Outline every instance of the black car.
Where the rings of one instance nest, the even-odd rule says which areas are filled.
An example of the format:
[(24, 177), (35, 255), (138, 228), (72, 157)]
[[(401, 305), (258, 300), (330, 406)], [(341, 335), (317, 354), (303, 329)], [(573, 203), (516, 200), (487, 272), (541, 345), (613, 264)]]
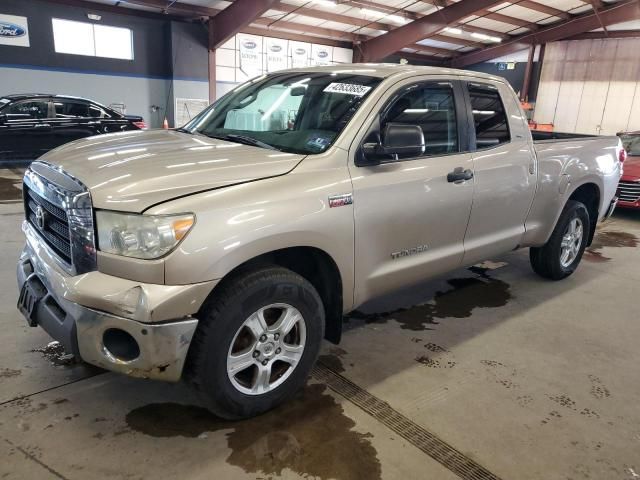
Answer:
[(77, 139), (100, 134), (142, 129), (147, 128), (143, 118), (138, 116), (126, 116), (90, 100), (75, 97), (43, 94), (21, 94), (0, 97), (0, 167), (12, 164), (28, 163), (51, 149)]

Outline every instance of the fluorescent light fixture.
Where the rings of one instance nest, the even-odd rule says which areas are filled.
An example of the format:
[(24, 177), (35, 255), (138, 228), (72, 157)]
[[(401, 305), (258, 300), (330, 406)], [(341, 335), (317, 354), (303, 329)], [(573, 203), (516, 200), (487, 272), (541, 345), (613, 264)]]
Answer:
[(334, 1), (330, 0), (314, 0), (313, 3), (324, 6), (332, 8), (335, 8), (337, 5)]
[(501, 38), (493, 36), (486, 35), (481, 33), (474, 32), (470, 34), (472, 37), (477, 38), (483, 40), (494, 42), (501, 42), (502, 40)]
[(408, 19), (399, 15), (389, 14), (375, 10), (370, 9), (366, 8), (361, 8), (361, 13), (380, 19), (384, 18), (392, 21), (397, 23), (404, 24), (408, 22)]
[(464, 32), (461, 29), (457, 28), (450, 27), (446, 27), (444, 30), (445, 32), (454, 34), (459, 35), (460, 35)]

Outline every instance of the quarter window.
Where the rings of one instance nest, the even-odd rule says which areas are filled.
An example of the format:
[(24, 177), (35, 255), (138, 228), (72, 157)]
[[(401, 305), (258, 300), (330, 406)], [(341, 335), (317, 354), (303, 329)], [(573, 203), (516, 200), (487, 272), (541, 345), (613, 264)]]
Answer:
[(476, 150), (491, 148), (510, 141), (510, 135), (507, 116), (498, 91), (489, 86), (469, 84), (469, 93), (474, 123), (476, 139)]
[(411, 87), (396, 100), (392, 104), (385, 113), (381, 125), (383, 131), (386, 124), (390, 122), (411, 125), (419, 125), (423, 132), (425, 140), (425, 156), (438, 155), (459, 152), (459, 147), (456, 116), (453, 87), (450, 83), (430, 83), (415, 85)]

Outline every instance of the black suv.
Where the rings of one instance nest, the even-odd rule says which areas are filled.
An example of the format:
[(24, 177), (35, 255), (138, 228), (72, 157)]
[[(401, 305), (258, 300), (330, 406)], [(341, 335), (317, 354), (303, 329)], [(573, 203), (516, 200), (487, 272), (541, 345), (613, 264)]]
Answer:
[(27, 163), (54, 148), (77, 139), (102, 134), (147, 128), (143, 118), (138, 116), (126, 116), (90, 100), (75, 97), (43, 94), (22, 94), (0, 97), (0, 166), (4, 166)]

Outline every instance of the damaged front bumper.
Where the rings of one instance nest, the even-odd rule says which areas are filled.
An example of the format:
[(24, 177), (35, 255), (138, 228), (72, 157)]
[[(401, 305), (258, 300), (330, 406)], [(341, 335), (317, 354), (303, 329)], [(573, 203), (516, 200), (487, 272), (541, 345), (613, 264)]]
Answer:
[(64, 346), (66, 351), (93, 365), (132, 376), (170, 381), (180, 380), (191, 341), (199, 321), (192, 316), (199, 308), (216, 282), (208, 282), (191, 285), (172, 286), (141, 283), (104, 274), (97, 271), (71, 277), (60, 268), (53, 255), (28, 224), (23, 224), (23, 229), (28, 239), (17, 266), (18, 285), (21, 292), (18, 306), (31, 326), (40, 326)]

